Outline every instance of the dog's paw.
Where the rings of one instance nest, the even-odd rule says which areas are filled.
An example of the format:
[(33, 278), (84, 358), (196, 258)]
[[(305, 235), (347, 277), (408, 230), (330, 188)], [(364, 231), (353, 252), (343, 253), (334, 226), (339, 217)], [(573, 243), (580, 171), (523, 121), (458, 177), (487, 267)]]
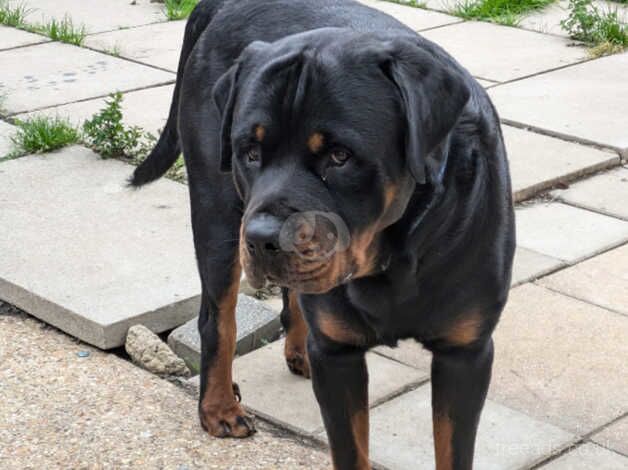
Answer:
[[(256, 432), (254, 417), (246, 412), (241, 405), (234, 400), (228, 403), (222, 403), (218, 405), (207, 406), (202, 404), (199, 408), (199, 413), (200, 423), (203, 429), (213, 436), (222, 438), (227, 437), (233, 437), (242, 438), (250, 436)], [(239, 401), (239, 389), (235, 394)], [(237, 384), (234, 384), (234, 392), (237, 388)]]
[(300, 352), (294, 351), (286, 351), (285, 357), (287, 365), (289, 369), (293, 374), (302, 376), (309, 379), (310, 377), (310, 370), (309, 361), (306, 354)]

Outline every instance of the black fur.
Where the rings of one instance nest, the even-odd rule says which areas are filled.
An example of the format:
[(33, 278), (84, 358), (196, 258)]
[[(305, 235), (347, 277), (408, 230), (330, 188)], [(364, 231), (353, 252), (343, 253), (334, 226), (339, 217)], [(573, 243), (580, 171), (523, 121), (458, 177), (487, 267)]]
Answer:
[[(508, 166), (498, 117), (484, 89), (449, 54), (388, 16), (350, 0), (203, 0), (189, 19), (169, 120), (156, 148), (134, 174), (133, 185), (141, 185), (160, 177), (183, 150), (189, 178), (195, 246), (203, 288), (203, 306), (199, 317), (202, 345), (201, 398), (220, 338), (218, 304), (231, 284), (229, 276), (238, 260), (239, 233), (242, 225), (246, 274), (253, 283), (270, 279), (297, 292), (310, 330), (308, 344), (314, 383), (337, 469), (357, 468), (359, 449), (352, 434), (351, 416), (367, 409), (365, 351), (379, 344), (395, 345), (402, 338), (415, 338), (433, 353), (433, 407), (438, 416), (447, 416), (453, 427), (452, 468), (471, 469), (476, 428), (490, 378), (493, 351), (491, 336), (507, 299), (515, 243), (514, 222)], [(276, 229), (304, 211), (338, 215), (355, 246), (328, 259), (344, 261), (331, 269), (331, 261), (309, 260), (306, 249), (285, 250)], [(321, 323), (330, 314), (341, 326), (335, 333)], [(314, 133), (321, 133), (320, 148), (312, 149), (307, 139)], [(316, 230), (339, 231), (315, 216)], [(305, 276), (307, 266), (321, 268), (325, 274)], [(370, 233), (372, 242), (349, 254)], [(256, 142), (255, 128), (263, 125), (263, 141)], [(338, 164), (336, 155), (351, 157)], [(317, 251), (322, 243), (314, 230)]]

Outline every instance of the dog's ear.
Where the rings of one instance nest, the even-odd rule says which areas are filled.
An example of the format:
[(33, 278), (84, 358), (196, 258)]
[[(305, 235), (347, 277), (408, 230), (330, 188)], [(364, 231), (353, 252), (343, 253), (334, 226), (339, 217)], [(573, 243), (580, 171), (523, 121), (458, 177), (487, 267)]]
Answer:
[(425, 184), (427, 177), (435, 183), (441, 182), (446, 162), (446, 154), (436, 151), (439, 146), (456, 124), (470, 96), (470, 92), (461, 73), (448, 64), (445, 59), (437, 59), (433, 52), (427, 50), (419, 45), (420, 39), (406, 38), (392, 41), (389, 45), (388, 52), (380, 63), (384, 71), (395, 84), (400, 92), (406, 124), (406, 160), (411, 173), (419, 184)]
[(221, 117), (221, 121), (219, 145), (220, 165), (220, 170), (224, 172), (229, 172), (232, 168), (232, 157), (231, 130), (236, 94), (237, 80), (239, 65), (236, 63), (218, 79), (212, 91), (212, 95), (214, 103)]

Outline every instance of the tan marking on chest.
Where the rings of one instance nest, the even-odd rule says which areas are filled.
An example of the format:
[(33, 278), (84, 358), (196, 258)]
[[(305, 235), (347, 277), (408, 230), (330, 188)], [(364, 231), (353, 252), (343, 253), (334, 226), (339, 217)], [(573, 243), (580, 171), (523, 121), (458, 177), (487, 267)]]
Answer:
[(471, 344), (479, 338), (482, 332), (483, 317), (479, 311), (473, 311), (473, 312), (466, 314), (455, 322), (447, 331), (444, 337), (448, 343), (454, 346), (465, 346)]
[(341, 344), (362, 345), (366, 343), (366, 339), (364, 335), (358, 331), (357, 331), (336, 316), (326, 312), (320, 312), (317, 321), (320, 332), (330, 339)]

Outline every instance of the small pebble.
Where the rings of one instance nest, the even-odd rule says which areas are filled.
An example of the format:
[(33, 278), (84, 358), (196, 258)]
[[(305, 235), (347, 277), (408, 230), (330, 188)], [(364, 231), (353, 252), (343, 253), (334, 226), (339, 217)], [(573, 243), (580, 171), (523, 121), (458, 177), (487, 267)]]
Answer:
[(77, 354), (78, 357), (82, 358), (89, 357), (90, 355), (89, 351), (79, 351)]

